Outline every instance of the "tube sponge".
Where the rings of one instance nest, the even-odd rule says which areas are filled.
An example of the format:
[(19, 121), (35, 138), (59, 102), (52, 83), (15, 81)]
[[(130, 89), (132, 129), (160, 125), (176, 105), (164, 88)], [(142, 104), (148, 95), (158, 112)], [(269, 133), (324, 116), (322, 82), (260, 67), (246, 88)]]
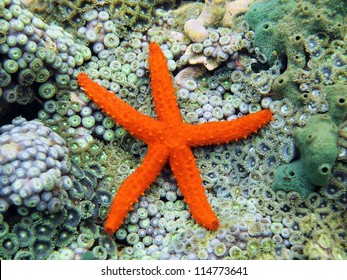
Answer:
[(287, 192), (294, 191), (298, 192), (302, 197), (306, 198), (310, 193), (314, 191), (315, 187), (311, 182), (308, 177), (302, 160), (297, 160), (287, 164), (280, 165), (276, 170), (274, 176), (274, 180), (271, 187), (274, 191), (282, 190)]
[(328, 114), (332, 117), (333, 121), (337, 124), (343, 121), (345, 118), (347, 114), (347, 86), (344, 84), (335, 84), (333, 85), (325, 86), (324, 90), (327, 95), (327, 99), (329, 103), (329, 110)]
[(327, 184), (330, 178), (332, 168), (336, 160), (338, 152), (337, 146), (338, 134), (338, 129), (333, 121), (332, 117), (326, 114), (316, 115), (310, 118), (310, 119), (304, 128), (298, 128), (294, 134), (294, 140), (300, 151), (301, 157), (307, 176), (314, 185), (323, 186)]

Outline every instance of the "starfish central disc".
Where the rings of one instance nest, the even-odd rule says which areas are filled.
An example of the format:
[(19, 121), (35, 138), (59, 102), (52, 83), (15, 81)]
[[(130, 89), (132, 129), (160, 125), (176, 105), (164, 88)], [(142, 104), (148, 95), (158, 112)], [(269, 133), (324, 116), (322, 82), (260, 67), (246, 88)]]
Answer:
[(192, 152), (190, 148), (196, 146), (226, 143), (244, 138), (257, 131), (263, 126), (270, 122), (272, 115), (269, 110), (263, 110), (234, 120), (191, 125), (183, 122), (176, 100), (171, 77), (164, 54), (156, 43), (149, 43), (149, 62), (152, 92), (158, 119), (151, 118), (138, 112), (114, 94), (108, 91), (97, 83), (92, 81), (86, 74), (82, 73), (78, 75), (78, 82), (90, 99), (117, 123), (136, 137), (148, 144), (148, 151), (141, 164), (124, 182), (119, 188), (111, 206), (105, 225), (105, 230), (110, 233), (114, 233), (121, 225), (133, 205), (156, 178), (167, 161), (168, 161), (185, 201), (188, 205), (193, 218), (201, 225), (207, 229), (214, 230), (218, 228), (219, 221), (208, 202), (199, 172)]
[(167, 148), (172, 149), (179, 146), (186, 145), (186, 140), (185, 136), (182, 132), (182, 130), (176, 128), (171, 130), (169, 129), (165, 130), (162, 136), (162, 137), (159, 138), (159, 142), (166, 146)]

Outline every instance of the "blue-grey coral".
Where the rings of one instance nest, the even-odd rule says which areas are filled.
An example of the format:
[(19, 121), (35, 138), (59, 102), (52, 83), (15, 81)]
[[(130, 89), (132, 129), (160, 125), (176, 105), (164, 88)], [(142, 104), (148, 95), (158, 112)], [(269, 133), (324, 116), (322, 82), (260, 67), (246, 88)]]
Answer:
[(1, 169), (0, 167), (1, 189), (1, 193), (0, 197), (1, 205), (1, 213), (5, 213), (12, 204), (18, 207), (22, 205), (31, 208), (35, 208), (41, 211), (47, 210), (53, 212), (55, 212), (61, 208), (63, 203), (64, 192), (71, 188), (71, 180), (67, 175), (70, 168), (70, 161), (68, 157), (68, 149), (63, 139), (49, 128), (45, 126), (39, 121), (27, 121), (21, 117), (16, 117), (10, 125), (5, 125), (0, 128), (0, 143), (1, 141), (0, 155)]

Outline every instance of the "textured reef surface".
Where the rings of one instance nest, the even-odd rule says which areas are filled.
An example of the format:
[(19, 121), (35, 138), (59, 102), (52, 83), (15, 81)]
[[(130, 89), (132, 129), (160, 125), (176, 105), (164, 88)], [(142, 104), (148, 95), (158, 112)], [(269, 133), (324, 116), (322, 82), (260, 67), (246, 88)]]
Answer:
[[(347, 259), (347, 37), (346, 30), (347, 2), (338, 0), (216, 0), (194, 1), (152, 0), (0, 0), (0, 259), (48, 259), (52, 260), (81, 259), (115, 260), (144, 259)], [(122, 184), (140, 165), (147, 152), (147, 146), (116, 123), (91, 101), (78, 84), (77, 77), (81, 71), (143, 114), (156, 118), (149, 72), (149, 42), (157, 42), (163, 51), (174, 82), (176, 98), (184, 122), (191, 124), (228, 121), (268, 108), (273, 114), (271, 122), (246, 139), (226, 144), (197, 147), (193, 151), (208, 201), (220, 222), (218, 230), (210, 231), (200, 226), (192, 217), (169, 166), (165, 166), (158, 177), (132, 207), (120, 228), (113, 234), (108, 234), (103, 228), (113, 198)]]

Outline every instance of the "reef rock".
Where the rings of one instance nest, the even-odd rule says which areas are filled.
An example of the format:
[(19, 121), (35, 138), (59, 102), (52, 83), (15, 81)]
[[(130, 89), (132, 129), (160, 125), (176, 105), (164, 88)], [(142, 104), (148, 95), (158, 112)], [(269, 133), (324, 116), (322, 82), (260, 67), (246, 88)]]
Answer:
[(194, 42), (202, 42), (208, 38), (208, 32), (200, 20), (196, 19), (191, 19), (187, 21), (184, 26), (184, 30), (188, 37)]
[(198, 20), (206, 27), (219, 25), (225, 13), (226, 9), (226, 0), (205, 0), (205, 5), (200, 15), (199, 14)]
[(248, 8), (248, 7), (252, 1), (253, 0), (234, 0), (236, 1), (228, 2), (226, 6), (226, 11), (222, 20), (222, 25), (228, 27), (233, 27), (232, 25), (234, 20), (239, 16), (247, 12)]

